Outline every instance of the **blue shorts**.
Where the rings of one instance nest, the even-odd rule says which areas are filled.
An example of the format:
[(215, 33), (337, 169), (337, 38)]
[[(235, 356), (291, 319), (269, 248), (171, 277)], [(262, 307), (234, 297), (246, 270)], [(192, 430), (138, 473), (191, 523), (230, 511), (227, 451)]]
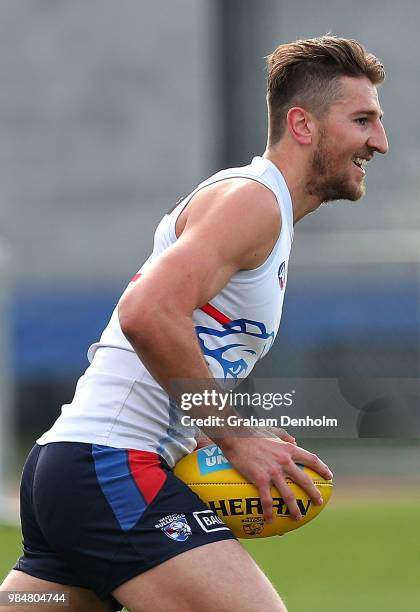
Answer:
[(91, 589), (103, 600), (111, 600), (115, 611), (122, 607), (110, 596), (113, 590), (131, 578), (183, 552), (208, 543), (234, 538), (232, 533), (183, 482), (176, 478), (160, 456), (152, 452), (121, 449), (84, 443), (58, 442), (43, 446), (35, 445), (28, 457), (23, 472), (21, 486), (21, 518), (24, 550), (14, 569), (48, 581)]

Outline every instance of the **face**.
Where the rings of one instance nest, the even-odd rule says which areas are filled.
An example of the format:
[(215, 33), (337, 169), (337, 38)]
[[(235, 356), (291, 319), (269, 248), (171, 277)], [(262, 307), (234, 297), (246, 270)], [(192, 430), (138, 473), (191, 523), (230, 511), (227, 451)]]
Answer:
[(367, 77), (356, 78), (341, 77), (342, 93), (339, 100), (332, 104), (326, 116), (319, 121), (317, 144), (313, 154), (310, 177), (307, 183), (307, 189), (310, 194), (319, 197), (322, 202), (344, 199), (354, 201), (360, 199), (365, 193), (364, 181), (366, 173), (366, 165), (376, 152), (385, 154), (389, 148), (381, 120), (382, 114), (379, 104), (377, 90)]

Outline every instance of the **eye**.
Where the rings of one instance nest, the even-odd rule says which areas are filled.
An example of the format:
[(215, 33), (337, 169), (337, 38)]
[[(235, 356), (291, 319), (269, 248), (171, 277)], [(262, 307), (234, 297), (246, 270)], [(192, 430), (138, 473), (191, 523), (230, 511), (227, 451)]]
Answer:
[(357, 118), (355, 121), (361, 125), (364, 126), (366, 126), (368, 122), (368, 118), (366, 117), (360, 117), (362, 118)]

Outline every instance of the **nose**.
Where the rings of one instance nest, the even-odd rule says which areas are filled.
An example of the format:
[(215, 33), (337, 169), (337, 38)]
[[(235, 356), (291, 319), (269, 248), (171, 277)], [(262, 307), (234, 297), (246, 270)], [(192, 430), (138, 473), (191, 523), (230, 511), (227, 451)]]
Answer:
[(381, 121), (378, 120), (375, 125), (375, 129), (372, 131), (367, 143), (370, 148), (382, 154), (386, 154), (388, 152), (389, 148), (385, 130)]

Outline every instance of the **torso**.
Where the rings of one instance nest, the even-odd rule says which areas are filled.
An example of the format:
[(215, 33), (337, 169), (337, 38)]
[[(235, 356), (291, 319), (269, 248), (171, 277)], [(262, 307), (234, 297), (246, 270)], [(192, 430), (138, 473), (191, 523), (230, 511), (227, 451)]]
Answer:
[[(192, 317), (200, 346), (212, 374), (217, 379), (234, 384), (249, 375), (256, 362), (266, 354), (272, 345), (279, 327), (286, 284), (288, 262), (293, 236), (292, 206), (286, 184), (279, 170), (269, 160), (255, 158), (249, 166), (221, 171), (201, 184), (170, 213), (163, 218), (156, 230), (153, 253), (140, 270), (139, 274), (145, 271), (152, 260), (175, 242), (187, 223), (192, 197), (201, 190), (217, 188), (230, 180), (242, 179), (256, 181), (272, 193), (281, 213), (281, 232), (274, 230), (271, 238), (259, 253), (250, 255), (251, 268), (237, 272), (209, 305), (195, 310)], [(116, 308), (109, 323), (98, 342), (90, 347), (88, 354), (91, 365), (78, 382), (72, 404), (63, 406), (61, 415), (51, 429), (38, 440), (39, 445), (57, 441), (74, 441), (156, 452), (172, 466), (184, 455), (195, 448), (195, 431), (181, 425), (179, 410), (170, 400), (167, 394), (151, 376), (121, 331)]]

